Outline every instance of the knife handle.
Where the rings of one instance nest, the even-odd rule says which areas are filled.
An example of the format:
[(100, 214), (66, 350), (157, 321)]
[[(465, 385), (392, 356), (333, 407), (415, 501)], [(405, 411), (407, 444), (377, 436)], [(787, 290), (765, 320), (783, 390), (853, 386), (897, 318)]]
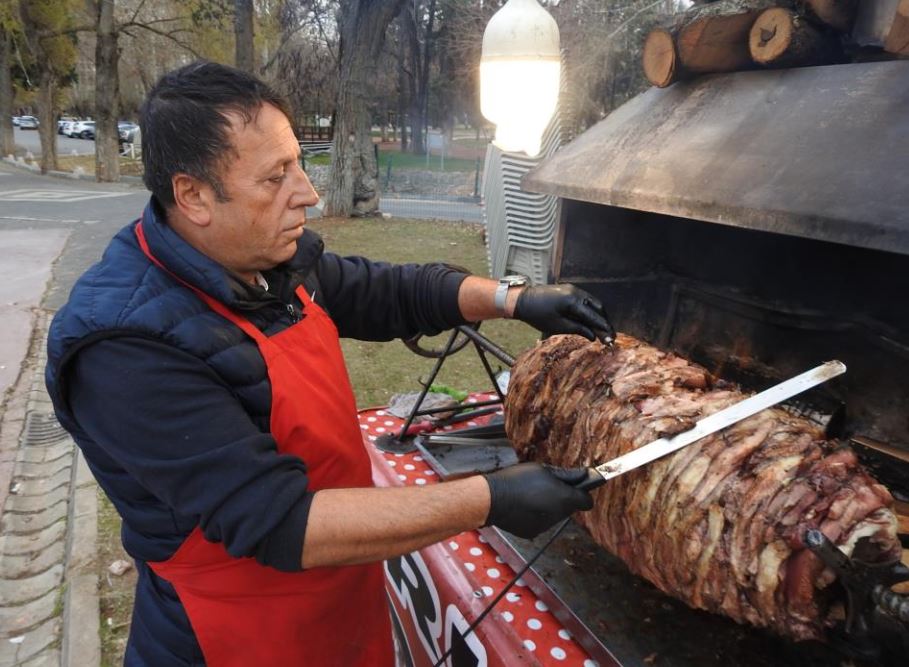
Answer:
[(578, 483), (573, 486), (578, 489), (586, 491), (590, 491), (599, 487), (606, 483), (606, 481), (593, 467), (587, 468), (586, 477)]

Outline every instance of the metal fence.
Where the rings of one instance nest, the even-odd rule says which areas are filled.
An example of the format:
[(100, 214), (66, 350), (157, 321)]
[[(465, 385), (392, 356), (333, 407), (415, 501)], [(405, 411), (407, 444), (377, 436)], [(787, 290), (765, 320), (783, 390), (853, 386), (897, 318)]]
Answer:
[(426, 219), (437, 219), (475, 223), (483, 223), (482, 209), (479, 198), (450, 196), (441, 194), (411, 194), (407, 195), (395, 194), (387, 194), (383, 192), (380, 201), (380, 210), (395, 217)]
[(455, 162), (457, 168), (452, 169), (453, 160), (448, 158), (448, 169), (446, 169), (446, 157), (444, 153), (435, 155), (428, 154), (422, 158), (408, 157), (405, 167), (397, 165), (394, 156), (388, 156), (380, 168), (379, 178), (381, 191), (380, 210), (397, 217), (450, 220), (479, 223), (483, 221), (480, 195), (483, 161), (477, 158), (467, 165), (463, 159)]

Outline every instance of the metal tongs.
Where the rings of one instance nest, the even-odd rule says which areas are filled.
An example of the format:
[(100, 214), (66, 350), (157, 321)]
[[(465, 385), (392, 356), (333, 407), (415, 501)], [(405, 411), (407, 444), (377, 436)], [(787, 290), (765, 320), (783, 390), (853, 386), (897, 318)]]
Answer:
[(726, 428), (841, 374), (845, 373), (847, 367), (840, 361), (832, 360), (752, 396), (702, 419), (690, 430), (668, 437), (663, 437), (605, 463), (588, 469), (587, 477), (575, 486), (584, 490), (593, 490), (611, 479), (683, 448), (709, 435)]

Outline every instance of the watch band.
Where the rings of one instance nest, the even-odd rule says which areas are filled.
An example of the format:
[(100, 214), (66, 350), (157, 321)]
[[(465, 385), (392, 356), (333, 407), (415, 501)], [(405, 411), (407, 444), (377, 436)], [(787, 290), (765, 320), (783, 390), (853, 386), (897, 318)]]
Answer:
[(503, 315), (505, 314), (505, 307), (508, 290), (511, 286), (509, 282), (503, 279), (499, 281), (494, 294), (494, 306), (499, 313)]
[(500, 279), (494, 294), (494, 305), (499, 313), (504, 317), (507, 297), (509, 288), (523, 286), (528, 284), (528, 279), (524, 276), (519, 274), (505, 275)]

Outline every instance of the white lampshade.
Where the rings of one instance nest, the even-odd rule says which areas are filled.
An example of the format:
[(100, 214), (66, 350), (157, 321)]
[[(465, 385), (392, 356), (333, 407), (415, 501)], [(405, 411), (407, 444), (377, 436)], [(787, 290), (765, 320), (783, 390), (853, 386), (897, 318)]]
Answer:
[(555, 19), (535, 0), (510, 0), (490, 19), (484, 34), (480, 67), (481, 95), (481, 111), (488, 120), (496, 125), (495, 145), (507, 152), (523, 151), (532, 157), (539, 153), (543, 134), (557, 106), (559, 90), (560, 70), (559, 34)]

